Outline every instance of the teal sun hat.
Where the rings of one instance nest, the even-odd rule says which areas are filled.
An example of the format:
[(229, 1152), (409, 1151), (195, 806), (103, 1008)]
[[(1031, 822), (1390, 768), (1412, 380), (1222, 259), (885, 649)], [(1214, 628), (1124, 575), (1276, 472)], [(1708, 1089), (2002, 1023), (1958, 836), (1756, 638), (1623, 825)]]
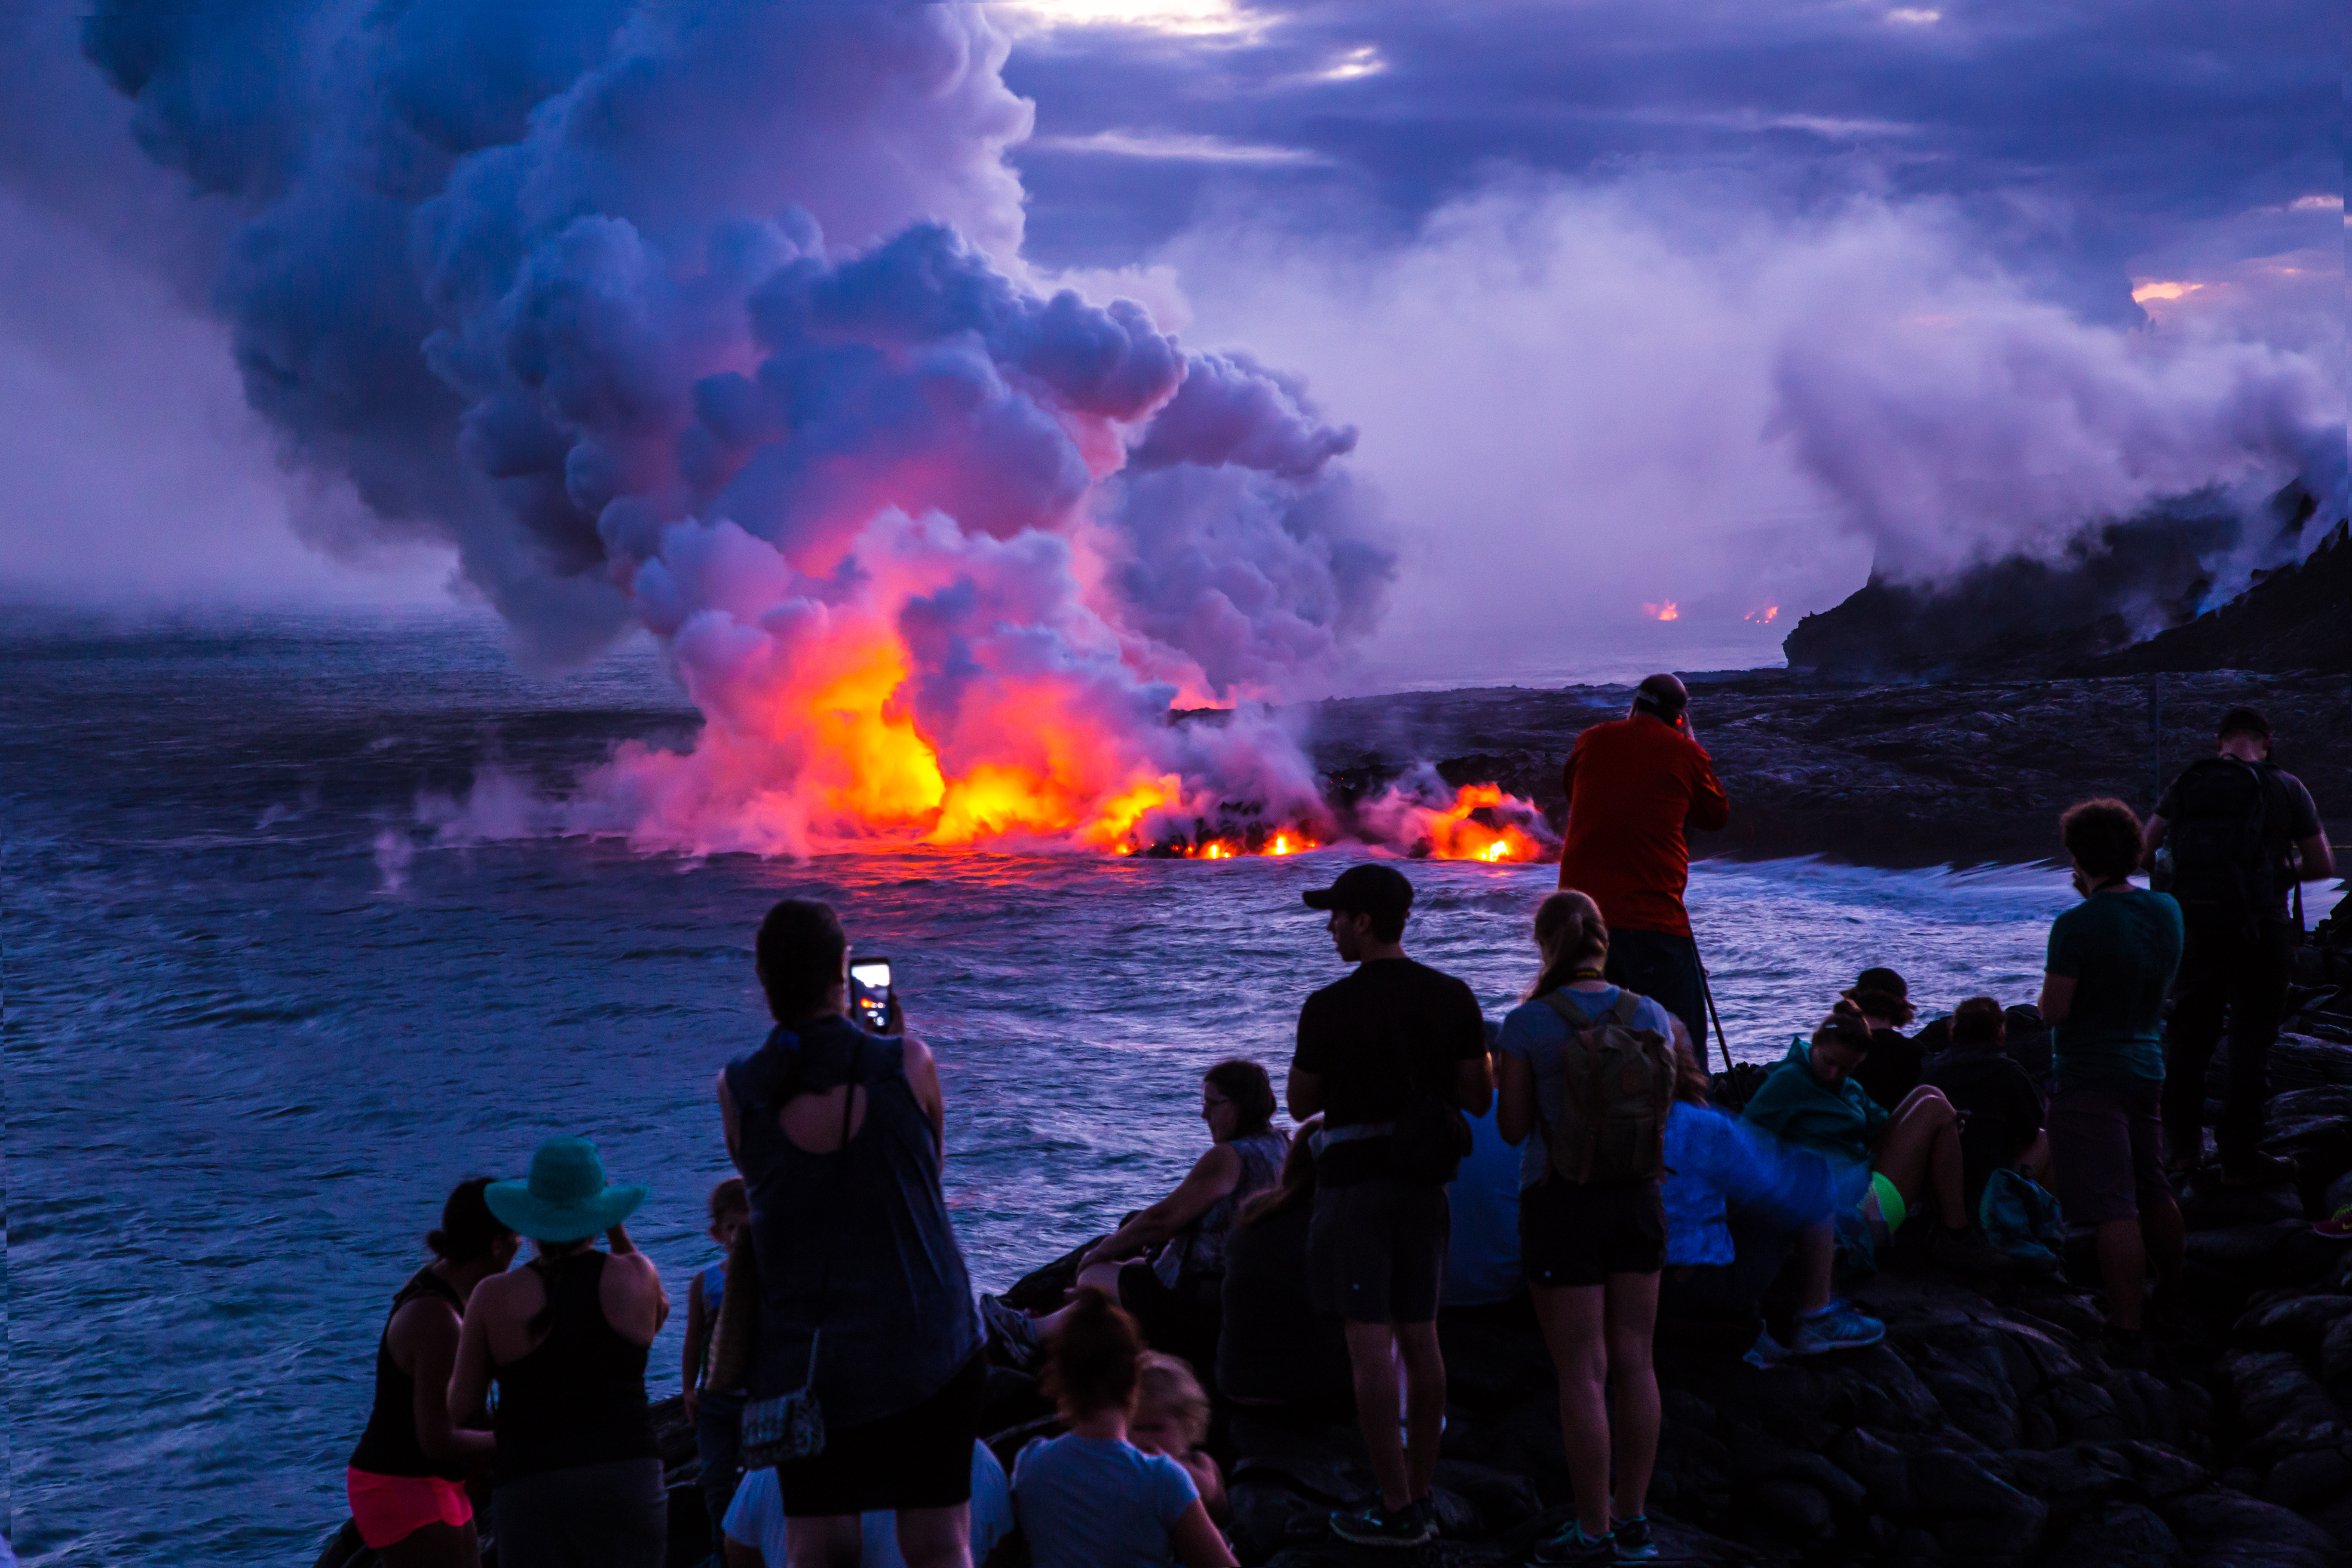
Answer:
[(521, 1236), (551, 1244), (586, 1239), (620, 1224), (645, 1201), (649, 1190), (646, 1185), (611, 1185), (594, 1144), (580, 1137), (557, 1137), (543, 1141), (532, 1157), (528, 1181), (492, 1182), (484, 1191), (485, 1201), (495, 1216)]

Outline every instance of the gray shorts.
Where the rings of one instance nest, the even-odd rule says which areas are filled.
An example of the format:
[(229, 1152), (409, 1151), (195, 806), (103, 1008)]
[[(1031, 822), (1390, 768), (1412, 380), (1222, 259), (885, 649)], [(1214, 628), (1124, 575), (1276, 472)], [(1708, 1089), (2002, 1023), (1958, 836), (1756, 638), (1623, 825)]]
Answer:
[(1450, 1235), (1450, 1208), (1444, 1186), (1385, 1177), (1318, 1189), (1306, 1247), (1309, 1298), (1318, 1310), (1361, 1323), (1421, 1323), (1433, 1321), (1437, 1314)]
[(2093, 1226), (2133, 1218), (2145, 1208), (2171, 1197), (2165, 1172), (2166, 1145), (2160, 1113), (2161, 1085), (2150, 1081), (2121, 1090), (2085, 1087), (2061, 1090), (2051, 1101), (2046, 1123), (2054, 1190), (2066, 1222), (2075, 1226)]

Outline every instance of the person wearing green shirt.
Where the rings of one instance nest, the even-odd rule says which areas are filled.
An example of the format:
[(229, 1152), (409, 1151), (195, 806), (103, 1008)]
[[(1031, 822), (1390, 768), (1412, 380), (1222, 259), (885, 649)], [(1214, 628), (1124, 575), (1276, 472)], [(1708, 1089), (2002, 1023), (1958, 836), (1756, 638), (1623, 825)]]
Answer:
[(2052, 926), (2039, 1009), (2051, 1026), (2057, 1091), (2050, 1105), (2048, 1132), (2056, 1194), (2068, 1222), (2095, 1226), (2112, 1346), (2128, 1352), (2139, 1344), (2146, 1274), (2151, 1261), (2166, 1291), (2177, 1285), (2184, 1258), (2184, 1223), (2167, 1180), (2161, 1105), (2164, 1077), (2163, 1008), (2183, 951), (2183, 921), (2173, 898), (2134, 887), (2127, 879), (2140, 858), (2141, 825), (2128, 805), (2098, 798), (2077, 805), (2063, 815), (2060, 829), (2084, 901), (2061, 914)]

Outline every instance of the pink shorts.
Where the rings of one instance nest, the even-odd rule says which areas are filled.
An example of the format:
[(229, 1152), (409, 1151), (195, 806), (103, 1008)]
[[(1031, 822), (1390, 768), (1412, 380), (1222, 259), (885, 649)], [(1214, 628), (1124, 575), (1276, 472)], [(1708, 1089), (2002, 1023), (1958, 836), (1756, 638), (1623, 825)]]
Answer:
[(474, 1520), (474, 1510), (462, 1484), (439, 1478), (390, 1476), (347, 1468), (347, 1492), (353, 1519), (364, 1544), (376, 1550), (394, 1544), (422, 1528), (437, 1523), (461, 1527)]

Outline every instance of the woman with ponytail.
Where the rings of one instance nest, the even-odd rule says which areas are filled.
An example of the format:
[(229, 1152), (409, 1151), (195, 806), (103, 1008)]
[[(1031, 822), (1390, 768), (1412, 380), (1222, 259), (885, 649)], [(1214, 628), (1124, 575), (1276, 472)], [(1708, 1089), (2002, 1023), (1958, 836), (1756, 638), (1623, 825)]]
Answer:
[(493, 1215), (483, 1195), (490, 1178), (477, 1177), (459, 1184), (446, 1201), (441, 1226), (425, 1238), (436, 1259), (417, 1271), (395, 1296), (376, 1351), (373, 1406), (347, 1472), (347, 1490), (361, 1538), (392, 1568), (476, 1568), (479, 1562), (478, 1532), (464, 1481), (488, 1465), (496, 1447), (491, 1433), (459, 1423), (469, 1412), (453, 1412), (445, 1395), (459, 1342), (462, 1319), (477, 1284), (507, 1269), (519, 1249), (519, 1237)]
[(1147, 1347), (1135, 1321), (1100, 1290), (1088, 1286), (1066, 1312), (1052, 1340), (1042, 1387), (1057, 1406), (1066, 1435), (1032, 1442), (1017, 1458), (1013, 1477), (1013, 1504), (1035, 1568), (1231, 1568), (1235, 1560), (1210, 1516), (1192, 1476), (1179, 1459), (1139, 1449), (1128, 1437), (1143, 1381)]
[(1497, 1122), (1505, 1140), (1522, 1145), (1520, 1216), (1522, 1266), (1558, 1375), (1564, 1444), (1578, 1513), (1558, 1534), (1537, 1543), (1530, 1561), (1541, 1564), (1582, 1564), (1655, 1557), (1644, 1505), (1660, 1431), (1660, 1408), (1650, 1352), (1666, 1238), (1658, 1177), (1612, 1183), (1567, 1181), (1553, 1169), (1549, 1130), (1560, 1125), (1569, 1051), (1579, 1047), (1580, 1031), (1608, 1023), (1652, 1034), (1685, 1053), (1690, 1049), (1686, 1029), (1656, 1001), (1623, 991), (1605, 979), (1610, 932), (1593, 899), (1565, 889), (1543, 900), (1532, 931), (1542, 963), (1526, 1001), (1506, 1016), (1498, 1044)]

